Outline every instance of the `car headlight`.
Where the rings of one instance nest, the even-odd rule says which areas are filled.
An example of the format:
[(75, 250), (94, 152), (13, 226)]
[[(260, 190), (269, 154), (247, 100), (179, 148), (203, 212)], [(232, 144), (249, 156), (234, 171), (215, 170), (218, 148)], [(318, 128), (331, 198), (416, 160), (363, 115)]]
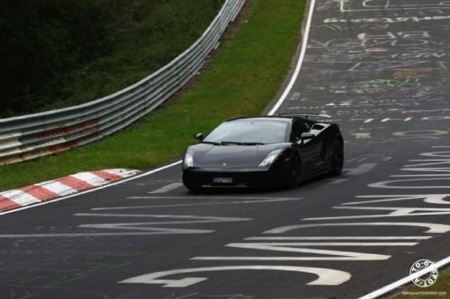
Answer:
[(186, 153), (184, 158), (183, 165), (185, 167), (193, 167), (194, 163), (192, 154), (190, 153)]
[(264, 167), (272, 165), (273, 163), (282, 151), (282, 149), (276, 149), (278, 150), (274, 150), (268, 154), (266, 158), (257, 166), (261, 167)]

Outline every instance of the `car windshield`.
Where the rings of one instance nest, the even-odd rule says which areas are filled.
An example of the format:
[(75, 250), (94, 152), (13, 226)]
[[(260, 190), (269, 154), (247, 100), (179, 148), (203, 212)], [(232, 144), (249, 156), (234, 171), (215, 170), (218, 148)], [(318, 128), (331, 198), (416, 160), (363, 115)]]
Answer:
[(289, 121), (285, 120), (267, 119), (239, 119), (225, 122), (220, 125), (209, 134), (203, 141), (206, 143), (212, 143), (224, 145), (233, 145), (231, 144), (245, 145), (266, 144), (287, 142), (289, 132)]

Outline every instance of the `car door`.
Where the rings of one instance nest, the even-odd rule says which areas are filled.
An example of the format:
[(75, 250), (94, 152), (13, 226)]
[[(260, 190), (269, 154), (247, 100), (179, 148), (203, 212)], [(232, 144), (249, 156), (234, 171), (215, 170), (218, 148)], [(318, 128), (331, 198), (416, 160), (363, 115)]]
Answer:
[(309, 121), (302, 119), (294, 119), (292, 125), (292, 129), (291, 138), (296, 142), (297, 148), (302, 164), (302, 177), (308, 177), (313, 175), (318, 172), (318, 168), (321, 161), (321, 153), (322, 143), (318, 137), (313, 138), (308, 140), (302, 140), (301, 137), (302, 133), (306, 133), (310, 131), (312, 125)]

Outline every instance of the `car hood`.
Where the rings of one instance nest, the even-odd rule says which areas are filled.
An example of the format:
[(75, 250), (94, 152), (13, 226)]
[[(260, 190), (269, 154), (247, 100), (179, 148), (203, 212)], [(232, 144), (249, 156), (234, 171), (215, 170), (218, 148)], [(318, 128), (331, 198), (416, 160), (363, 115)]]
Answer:
[(193, 155), (194, 163), (194, 167), (211, 168), (245, 168), (258, 166), (267, 156), (271, 151), (278, 149), (283, 149), (290, 145), (288, 143), (284, 143), (280, 144), (250, 145), (222, 145), (200, 144), (189, 147), (188, 151)]

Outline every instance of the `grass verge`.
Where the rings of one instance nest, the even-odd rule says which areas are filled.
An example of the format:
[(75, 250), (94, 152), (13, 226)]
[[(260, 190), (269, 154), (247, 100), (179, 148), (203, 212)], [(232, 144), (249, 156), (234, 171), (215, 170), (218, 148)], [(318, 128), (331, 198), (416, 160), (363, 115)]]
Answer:
[(180, 157), (186, 146), (194, 142), (193, 133), (206, 132), (225, 119), (239, 116), (259, 114), (275, 95), (288, 72), (290, 64), (300, 37), (300, 29), (305, 7), (306, 0), (248, 0), (235, 27), (224, 36), (221, 45), (214, 58), (190, 86), (165, 105), (119, 133), (84, 147), (57, 155), (23, 163), (8, 165), (0, 167), (0, 190), (11, 189), (81, 171), (111, 168), (149, 169)]

